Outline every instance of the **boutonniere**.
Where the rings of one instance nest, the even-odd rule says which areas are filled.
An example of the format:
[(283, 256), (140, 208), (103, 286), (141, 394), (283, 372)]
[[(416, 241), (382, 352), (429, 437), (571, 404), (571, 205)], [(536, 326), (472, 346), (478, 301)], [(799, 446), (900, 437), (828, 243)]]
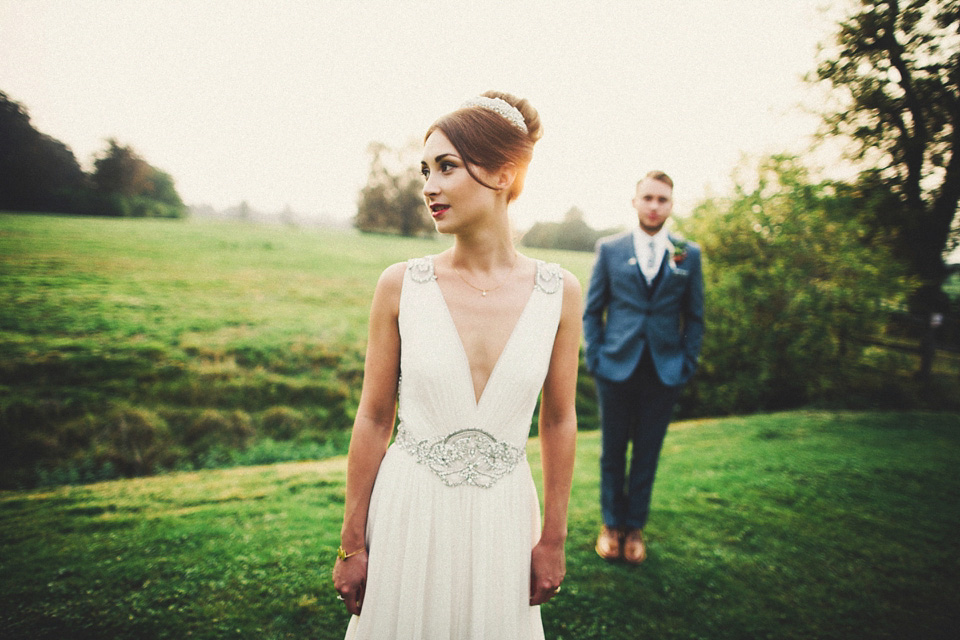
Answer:
[(677, 243), (672, 245), (671, 256), (671, 266), (676, 267), (682, 263), (687, 256), (687, 248), (688, 244), (686, 240), (681, 239), (676, 242)]

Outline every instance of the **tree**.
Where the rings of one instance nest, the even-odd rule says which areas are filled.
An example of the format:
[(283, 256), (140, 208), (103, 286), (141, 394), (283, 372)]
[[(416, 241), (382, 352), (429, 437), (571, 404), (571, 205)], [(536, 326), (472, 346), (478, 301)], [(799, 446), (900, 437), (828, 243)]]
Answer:
[(156, 168), (152, 167), (150, 179), (150, 184), (144, 195), (152, 199), (172, 207), (183, 209), (184, 204), (179, 194), (176, 190), (173, 177), (169, 174)]
[(87, 188), (87, 178), (70, 149), (59, 141), (36, 130), (32, 125), (26, 109), (20, 104), (9, 99), (5, 93), (0, 92), (0, 209), (23, 211), (39, 211), (77, 213), (81, 208), (82, 194)]
[(863, 166), (859, 185), (862, 196), (871, 203), (871, 224), (882, 232), (891, 231), (895, 250), (921, 282), (913, 306), (921, 312), (943, 311), (942, 285), (947, 275), (944, 253), (957, 243), (956, 224), (960, 191), (960, 40), (960, 0), (857, 0), (854, 14), (839, 24), (835, 45), (822, 48), (816, 72), (812, 79), (827, 83), (842, 103), (836, 110), (824, 114), (825, 134), (850, 138), (855, 143), (851, 156)]
[(104, 193), (113, 193), (128, 197), (140, 195), (147, 191), (150, 187), (151, 166), (138, 155), (131, 147), (120, 145), (114, 138), (107, 140), (108, 148), (94, 160), (93, 184), (97, 190)]
[(897, 307), (907, 290), (908, 281), (885, 247), (874, 245), (852, 212), (860, 205), (842, 186), (831, 182), (811, 183), (806, 169), (792, 156), (774, 156), (761, 162), (754, 177), (738, 179), (732, 198), (711, 198), (698, 204), (691, 217), (676, 220), (685, 235), (697, 241), (703, 249), (707, 323), (701, 365), (694, 387), (697, 404), (714, 412), (735, 412), (782, 408), (844, 395), (855, 385), (882, 384), (872, 352), (863, 339), (877, 337), (884, 329), (885, 310)]
[(92, 179), (95, 191), (99, 197), (98, 206), (103, 214), (140, 217), (184, 217), (186, 209), (175, 187), (171, 176), (147, 163), (132, 147), (120, 144), (113, 138), (107, 140), (107, 148), (95, 158)]
[(183, 217), (186, 213), (186, 208), (175, 188), (173, 178), (168, 174), (150, 165), (130, 147), (121, 145), (114, 139), (108, 140), (108, 148), (94, 159), (94, 172), (89, 175), (83, 171), (69, 147), (32, 127), (27, 110), (0, 90), (0, 209), (12, 210), (150, 217)]
[(435, 230), (423, 202), (423, 182), (418, 163), (412, 159), (416, 147), (409, 145), (401, 149), (393, 149), (383, 143), (375, 142), (369, 145), (368, 152), (371, 156), (371, 167), (366, 186), (361, 189), (356, 216), (354, 220), (355, 226), (362, 231), (399, 234), (405, 236), (430, 235)]
[(562, 223), (537, 222), (524, 235), (522, 241), (524, 246), (532, 247), (562, 249), (580, 251), (593, 251), (597, 240), (601, 237), (612, 233), (616, 230), (594, 230), (584, 220), (584, 212), (575, 206), (570, 208), (565, 215)]

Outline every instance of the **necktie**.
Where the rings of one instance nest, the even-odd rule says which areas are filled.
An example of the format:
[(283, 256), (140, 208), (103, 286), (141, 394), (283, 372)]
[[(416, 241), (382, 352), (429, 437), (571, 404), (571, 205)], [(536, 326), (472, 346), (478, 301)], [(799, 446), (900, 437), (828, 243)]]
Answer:
[(654, 241), (652, 238), (649, 243), (648, 256), (648, 260), (647, 265), (648, 271), (652, 271), (654, 267), (655, 263), (655, 250)]

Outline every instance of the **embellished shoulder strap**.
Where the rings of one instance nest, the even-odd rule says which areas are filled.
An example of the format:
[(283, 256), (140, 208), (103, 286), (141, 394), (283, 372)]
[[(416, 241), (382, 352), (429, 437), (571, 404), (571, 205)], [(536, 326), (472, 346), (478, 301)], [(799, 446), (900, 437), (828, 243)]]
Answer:
[(558, 292), (562, 287), (563, 274), (560, 265), (556, 263), (547, 263), (541, 260), (537, 260), (537, 268), (535, 284), (535, 289), (547, 294), (552, 294)]
[[(541, 260), (537, 260), (537, 266), (535, 282), (535, 289), (548, 294), (553, 294), (561, 289), (563, 277), (561, 267), (556, 263), (547, 263)], [(413, 281), (421, 284), (436, 280), (436, 276), (434, 267), (433, 256), (408, 259), (407, 268)]]
[(417, 283), (426, 283), (436, 279), (433, 260), (433, 256), (427, 256), (420, 258), (415, 258), (408, 260), (407, 269), (412, 280)]

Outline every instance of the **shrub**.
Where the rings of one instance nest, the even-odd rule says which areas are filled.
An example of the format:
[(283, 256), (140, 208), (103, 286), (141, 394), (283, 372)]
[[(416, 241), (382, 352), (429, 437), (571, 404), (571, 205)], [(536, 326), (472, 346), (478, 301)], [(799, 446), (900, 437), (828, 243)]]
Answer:
[(256, 434), (251, 418), (246, 412), (239, 410), (228, 412), (211, 409), (205, 409), (195, 418), (188, 428), (184, 436), (184, 440), (193, 454), (207, 451), (215, 447), (235, 448), (242, 449), (248, 446)]
[(162, 467), (171, 466), (183, 452), (176, 447), (166, 422), (154, 412), (139, 407), (119, 407), (112, 410), (96, 425), (95, 442), (93, 453), (95, 461), (100, 465), (110, 463), (124, 475), (131, 476), (149, 474)]
[(262, 430), (265, 435), (276, 440), (289, 440), (295, 438), (307, 425), (306, 418), (302, 412), (286, 406), (275, 406), (262, 413), (261, 420)]
[(856, 217), (857, 204), (832, 183), (810, 184), (807, 172), (793, 157), (777, 156), (761, 162), (754, 185), (738, 184), (733, 198), (706, 200), (680, 225), (703, 247), (706, 331), (696, 387), (686, 392), (680, 403), (703, 415), (796, 407), (850, 390), (863, 382), (863, 366), (878, 364), (861, 340), (882, 334), (885, 312), (901, 303), (908, 289), (901, 270), (883, 247), (872, 244)]

